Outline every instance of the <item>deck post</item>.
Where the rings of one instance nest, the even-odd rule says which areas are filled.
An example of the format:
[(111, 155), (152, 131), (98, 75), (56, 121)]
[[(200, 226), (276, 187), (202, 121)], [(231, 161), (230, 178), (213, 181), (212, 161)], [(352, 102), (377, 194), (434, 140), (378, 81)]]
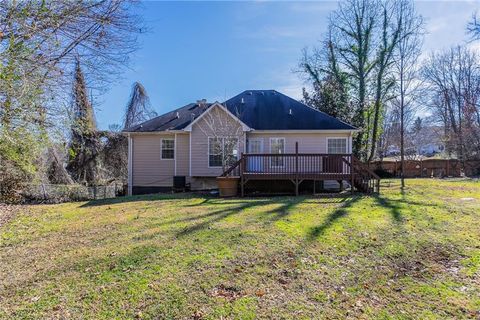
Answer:
[(240, 176), (241, 192), (241, 196), (243, 199), (244, 195), (244, 176), (243, 171), (244, 159), (244, 155), (242, 151), (241, 155), (240, 170)]
[(352, 153), (350, 156), (350, 163), (351, 179), (351, 192), (353, 195), (354, 191), (354, 167), (353, 163), (354, 161)]
[(299, 187), (298, 170), (298, 140), (295, 144), (295, 195), (298, 196), (299, 194)]

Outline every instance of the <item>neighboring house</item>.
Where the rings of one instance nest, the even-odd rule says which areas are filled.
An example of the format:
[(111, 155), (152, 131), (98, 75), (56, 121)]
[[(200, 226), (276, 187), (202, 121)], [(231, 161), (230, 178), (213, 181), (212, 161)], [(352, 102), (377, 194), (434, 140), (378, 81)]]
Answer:
[(444, 150), (444, 145), (440, 142), (435, 142), (433, 143), (428, 143), (423, 145), (419, 147), (418, 153), (421, 155), (425, 156), (430, 157), (436, 154), (442, 153)]
[[(352, 126), (289, 97), (274, 90), (248, 90), (222, 103), (208, 103), (204, 100), (189, 104), (126, 130), (129, 143), (129, 173), (128, 182), (130, 194), (136, 194), (168, 191), (173, 187), (174, 176), (184, 177), (192, 190), (202, 190), (216, 188), (216, 178), (245, 153), (250, 154), (313, 154), (352, 154), (352, 136), (357, 129)], [(244, 169), (254, 171), (259, 173), (272, 168), (285, 168), (285, 158), (275, 157), (266, 162), (258, 156), (256, 161), (251, 160)], [(309, 167), (310, 172), (325, 170), (325, 159), (317, 164), (312, 160)], [(297, 174), (295, 182), (301, 183)]]

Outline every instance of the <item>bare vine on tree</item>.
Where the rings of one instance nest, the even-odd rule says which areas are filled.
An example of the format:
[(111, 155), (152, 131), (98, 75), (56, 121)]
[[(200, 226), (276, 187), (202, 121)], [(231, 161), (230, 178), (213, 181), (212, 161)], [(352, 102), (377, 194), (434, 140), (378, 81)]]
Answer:
[(126, 129), (134, 126), (138, 124), (146, 121), (158, 115), (151, 107), (150, 101), (146, 90), (142, 84), (138, 82), (135, 82), (132, 87), (132, 92), (128, 103), (126, 107), (123, 128)]
[(98, 158), (101, 148), (101, 144), (99, 135), (97, 131), (92, 104), (89, 100), (84, 75), (81, 68), (79, 59), (77, 61), (75, 75), (75, 79), (72, 96), (72, 106), (73, 116), (71, 128), (71, 139), (69, 149), (69, 161), (67, 169), (71, 174), (74, 179), (78, 182), (86, 184), (96, 184), (98, 180)]

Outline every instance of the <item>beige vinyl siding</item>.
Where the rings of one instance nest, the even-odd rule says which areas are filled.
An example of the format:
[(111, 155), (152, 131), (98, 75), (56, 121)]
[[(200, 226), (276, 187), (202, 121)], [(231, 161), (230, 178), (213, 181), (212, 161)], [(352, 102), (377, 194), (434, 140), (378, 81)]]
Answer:
[[(193, 124), (191, 134), (191, 150), (192, 154), (191, 159), (191, 166), (192, 170), (191, 175), (193, 177), (216, 177), (223, 173), (222, 167), (209, 167), (209, 157), (208, 150), (209, 152), (208, 137), (211, 136), (215, 136), (215, 134), (209, 131), (208, 127), (203, 118), (200, 118), (197, 123)], [(234, 119), (224, 111), (221, 108), (222, 119), (218, 119), (219, 122), (227, 123), (232, 126), (231, 132), (237, 132), (237, 128), (241, 127), (240, 123)], [(240, 153), (245, 151), (244, 145), (245, 137), (243, 132), (239, 140), (239, 152), (238, 156), (240, 157)]]
[(177, 141), (176, 146), (176, 162), (177, 170), (176, 175), (181, 176), (189, 176), (189, 140), (190, 133), (178, 133), (176, 140)]
[[(343, 137), (348, 138), (351, 136), (347, 133), (317, 133), (313, 132), (303, 133), (275, 132), (269, 133), (257, 133), (253, 131), (247, 133), (247, 139), (262, 139), (263, 141), (264, 153), (270, 153), (270, 138), (285, 138), (285, 153), (295, 153), (295, 143), (298, 142), (299, 149), (299, 153), (327, 153), (327, 138), (332, 137)], [(351, 140), (347, 139), (348, 150), (350, 150)]]
[(133, 146), (132, 153), (132, 186), (155, 186), (168, 187), (172, 186), (175, 166), (175, 159), (161, 159), (161, 138), (167, 138), (174, 139), (174, 134), (140, 134), (138, 135), (132, 134), (132, 141)]

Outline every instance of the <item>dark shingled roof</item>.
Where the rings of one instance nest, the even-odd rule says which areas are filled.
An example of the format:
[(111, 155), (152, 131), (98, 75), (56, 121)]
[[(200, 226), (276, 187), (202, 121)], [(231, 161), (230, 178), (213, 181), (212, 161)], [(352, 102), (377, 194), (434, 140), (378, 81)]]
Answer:
[(324, 113), (310, 107), (296, 100), (274, 90), (248, 90), (226, 101), (225, 104), (229, 111), (236, 115), (249, 127), (258, 130), (320, 130), (357, 129), (352, 126)]
[(123, 131), (130, 132), (150, 132), (172, 130), (182, 130), (187, 126), (196, 118), (206, 110), (213, 104), (209, 103), (205, 103), (201, 104), (195, 103), (191, 103), (185, 106), (167, 113), (151, 119), (141, 124), (132, 127)]
[[(231, 113), (235, 115), (244, 123), (251, 128), (257, 130), (355, 130), (356, 128), (346, 123), (324, 113), (305, 105), (300, 102), (274, 90), (247, 90), (223, 103)], [(209, 103), (202, 105), (192, 103), (188, 105), (160, 116), (124, 131), (131, 132), (146, 132), (170, 130), (179, 130), (183, 129), (213, 104)]]

